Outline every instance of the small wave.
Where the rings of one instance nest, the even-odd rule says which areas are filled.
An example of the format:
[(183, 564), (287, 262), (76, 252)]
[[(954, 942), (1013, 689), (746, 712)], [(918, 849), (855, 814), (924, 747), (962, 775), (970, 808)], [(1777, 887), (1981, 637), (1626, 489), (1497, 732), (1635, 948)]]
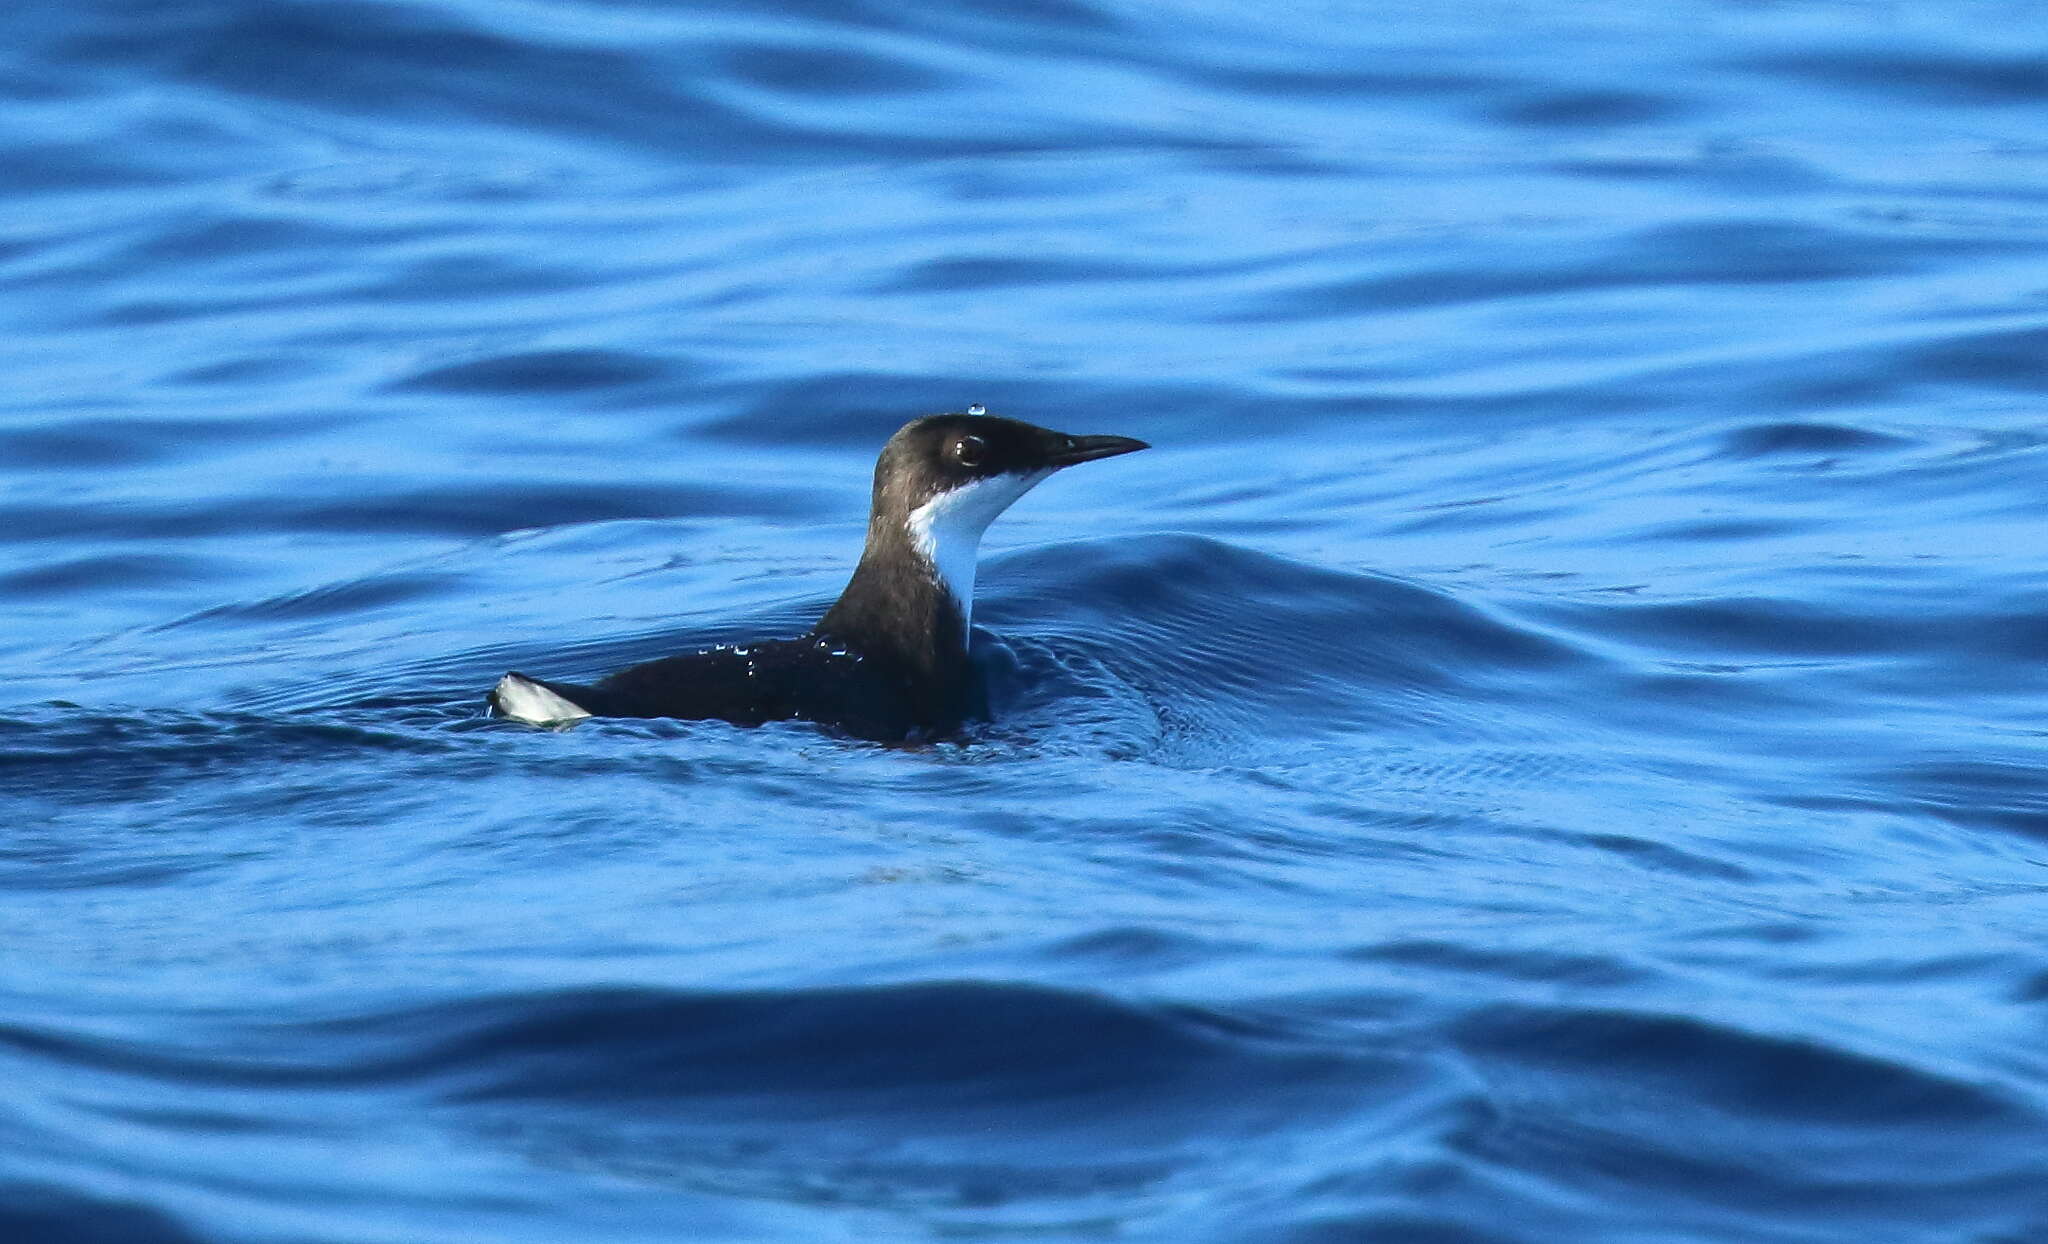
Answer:
[(1860, 786), (1878, 796), (1880, 808), (1908, 807), (1948, 823), (2023, 834), (2038, 839), (2048, 839), (2048, 759), (2035, 747), (2003, 755), (1988, 747), (1978, 755), (1912, 760), (1860, 775)]
[(202, 1237), (188, 1230), (170, 1216), (145, 1204), (93, 1195), (56, 1186), (24, 1183), (0, 1183), (0, 1238), (35, 1244), (202, 1244)]
[(1959, 106), (1999, 106), (2037, 102), (2048, 89), (2048, 60), (2036, 55), (2008, 55), (1993, 50), (1967, 51), (1951, 48), (1938, 55), (1920, 54), (1902, 49), (1862, 48), (1835, 46), (1819, 54), (1799, 53), (1756, 57), (1745, 66), (1863, 92), (1909, 99), (1918, 107), (1929, 104)]
[[(1564, 1099), (1566, 1082), (1603, 1085), (1597, 1100), (1634, 1102), (1601, 1118), (1530, 1120), (1558, 1145), (1585, 1145), (1584, 1161), (1606, 1161), (1640, 1145), (1645, 1181), (1672, 1180), (1674, 1188), (1698, 1189), (1698, 1174), (1675, 1157), (1680, 1148), (1746, 1154), (1745, 1178), (1844, 1194), (1854, 1189), (1879, 1197), (1905, 1192), (1905, 1185), (1967, 1187), (1961, 1171), (1934, 1159), (1947, 1155), (2004, 1175), (2040, 1160), (2022, 1139), (2039, 1128), (2039, 1114), (1991, 1088), (1896, 1058), (1877, 1056), (1811, 1039), (1780, 1037), (1691, 1016), (1540, 1006), (1490, 1008), (1461, 1023), (1461, 1044), (1477, 1056), (1518, 1070), (1523, 1078), (1507, 1094), (1542, 1116)], [(1854, 1161), (1838, 1162), (1832, 1175), (1809, 1166), (1801, 1155), (1811, 1138), (1861, 1136)], [(1761, 1165), (1769, 1153), (1788, 1165), (1773, 1177)], [(1758, 1133), (1758, 1121), (1769, 1121), (1771, 1133)]]
[(433, 1081), (451, 1101), (525, 1099), (569, 1101), (735, 1098), (773, 1112), (780, 1100), (799, 1117), (810, 1116), (819, 1094), (876, 1104), (914, 1094), (921, 1112), (972, 1111), (994, 1103), (1071, 1103), (1079, 1118), (1112, 1119), (1119, 1099), (1187, 1094), (1195, 1110), (1214, 1105), (1211, 1095), (1248, 1077), (1273, 1084), (1345, 1075), (1345, 1060), (1289, 1051), (1284, 1040), (1214, 1011), (1128, 1004), (1103, 996), (1027, 985), (941, 982), (864, 988), (731, 995), (609, 991), (469, 1002), (344, 1027), (414, 1034), (424, 1048), (390, 1065), (392, 1072)]
[(1911, 446), (1914, 442), (1906, 438), (1848, 425), (1813, 422), (1774, 422), (1750, 425), (1727, 433), (1723, 438), (1724, 453), (1737, 458), (1800, 457), (1874, 452)]
[[(164, 710), (128, 713), (55, 704), (0, 718), (0, 735), (8, 744), (0, 753), (0, 789), (64, 791), (67, 809), (153, 800), (191, 781), (219, 776), (260, 773), (372, 753), (441, 755), (455, 744), (394, 715), (377, 725), (318, 718)], [(50, 845), (67, 853), (80, 845), (76, 839), (53, 839)], [(23, 850), (43, 835), (29, 834), (9, 847)]]
[(1264, 1021), (1207, 1008), (1130, 1002), (1080, 990), (963, 980), (857, 987), (744, 992), (594, 989), (481, 997), (251, 1028), (246, 1058), (214, 1058), (187, 1047), (22, 1023), (0, 1027), (0, 1045), (79, 1067), (234, 1085), (352, 1084), (419, 1087), (450, 1104), (519, 1100), (557, 1105), (741, 1102), (754, 1119), (811, 1120), (819, 1098), (839, 1098), (845, 1110), (890, 1112), (917, 1105), (907, 1123), (1037, 1105), (1073, 1126), (1116, 1126), (1126, 1102), (1147, 1101), (1162, 1125), (1177, 1115), (1192, 1126), (1247, 1084), (1307, 1092), (1365, 1074), (1377, 1061), (1355, 1053), (1319, 1049)]
[(826, 1174), (837, 1201), (876, 1206), (936, 1206), (956, 1212), (1138, 1193), (1239, 1145), (1341, 1117), (1361, 1095), (1402, 1095), (1419, 1087), (1410, 1060), (1332, 1046), (1252, 1016), (1036, 985), (958, 981), (752, 992), (598, 989), (509, 994), (239, 1028), (236, 1058), (212, 1055), (218, 1032), (173, 1045), (20, 1023), (0, 1030), (0, 1052), (34, 1055), (47, 1074), (56, 1066), (176, 1085), (189, 1103), (216, 1094), (354, 1093), (410, 1101), (415, 1118), (546, 1167), (598, 1168), (637, 1181), (803, 1203)]
[(428, 367), (393, 386), (398, 392), (414, 390), (501, 395), (532, 394), (550, 401), (565, 393), (643, 385), (669, 375), (674, 366), (657, 358), (617, 351), (585, 349), (512, 353)]
[(1162, 712), (1227, 740), (1269, 739), (1402, 721), (1426, 698), (1434, 712), (1455, 716), (1458, 699), (1470, 701), (1475, 719), (1493, 696), (1529, 694), (1533, 685), (1593, 661), (1587, 654), (1449, 594), (1391, 578), (1328, 570), (1197, 536), (1153, 535), (1047, 546), (991, 560), (985, 616), (1006, 630), (1086, 657), (1144, 692)]
[(2048, 392), (2048, 327), (2029, 326), (1949, 334), (1907, 350), (1895, 363), (1901, 371), (1926, 381), (1946, 382), (1966, 387), (1991, 386), (2034, 394)]

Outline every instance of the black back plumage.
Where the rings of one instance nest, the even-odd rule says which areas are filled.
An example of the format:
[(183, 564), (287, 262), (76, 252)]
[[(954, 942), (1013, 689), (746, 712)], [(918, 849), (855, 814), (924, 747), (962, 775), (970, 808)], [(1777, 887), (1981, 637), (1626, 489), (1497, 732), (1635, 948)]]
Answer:
[(803, 637), (721, 647), (660, 659), (627, 668), (589, 686), (526, 677), (596, 716), (720, 720), (746, 726), (796, 719), (819, 721), (858, 738), (893, 741), (952, 728), (969, 715), (971, 703), (950, 719), (920, 701), (917, 682), (904, 671), (850, 646), (812, 633)]

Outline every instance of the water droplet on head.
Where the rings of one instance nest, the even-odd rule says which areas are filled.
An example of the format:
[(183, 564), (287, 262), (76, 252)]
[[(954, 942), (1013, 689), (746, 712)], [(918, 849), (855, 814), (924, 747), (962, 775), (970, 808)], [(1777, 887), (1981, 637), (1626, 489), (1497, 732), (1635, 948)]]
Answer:
[(966, 414), (973, 416), (982, 416), (987, 414), (987, 408), (982, 403), (974, 403), (967, 407)]

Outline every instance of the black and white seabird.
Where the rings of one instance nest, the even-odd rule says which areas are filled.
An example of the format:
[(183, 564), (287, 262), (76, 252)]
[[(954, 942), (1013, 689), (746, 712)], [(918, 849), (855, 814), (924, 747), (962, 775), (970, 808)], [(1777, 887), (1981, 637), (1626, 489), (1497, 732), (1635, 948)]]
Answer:
[(490, 693), (490, 705), (500, 716), (551, 726), (594, 716), (719, 719), (747, 726), (791, 718), (818, 722), (857, 737), (886, 741), (944, 736), (974, 715), (980, 698), (967, 652), (979, 541), (988, 525), (1021, 496), (1060, 468), (1149, 448), (1145, 442), (1115, 435), (1071, 436), (987, 413), (976, 405), (966, 412), (934, 415), (908, 422), (888, 440), (877, 461), (866, 547), (846, 589), (810, 632), (798, 638), (720, 647), (632, 666), (587, 687), (507, 673)]

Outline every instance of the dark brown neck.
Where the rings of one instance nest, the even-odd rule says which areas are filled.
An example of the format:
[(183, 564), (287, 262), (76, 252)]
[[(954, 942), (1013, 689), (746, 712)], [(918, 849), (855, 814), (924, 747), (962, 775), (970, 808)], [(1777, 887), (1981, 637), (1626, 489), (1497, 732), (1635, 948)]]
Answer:
[(967, 632), (959, 609), (927, 560), (913, 548), (903, 523), (878, 514), (871, 522), (864, 554), (845, 591), (817, 625), (815, 633), (848, 644), (868, 659), (884, 661), (898, 668), (908, 683), (912, 700), (933, 724), (958, 721), (974, 702)]

